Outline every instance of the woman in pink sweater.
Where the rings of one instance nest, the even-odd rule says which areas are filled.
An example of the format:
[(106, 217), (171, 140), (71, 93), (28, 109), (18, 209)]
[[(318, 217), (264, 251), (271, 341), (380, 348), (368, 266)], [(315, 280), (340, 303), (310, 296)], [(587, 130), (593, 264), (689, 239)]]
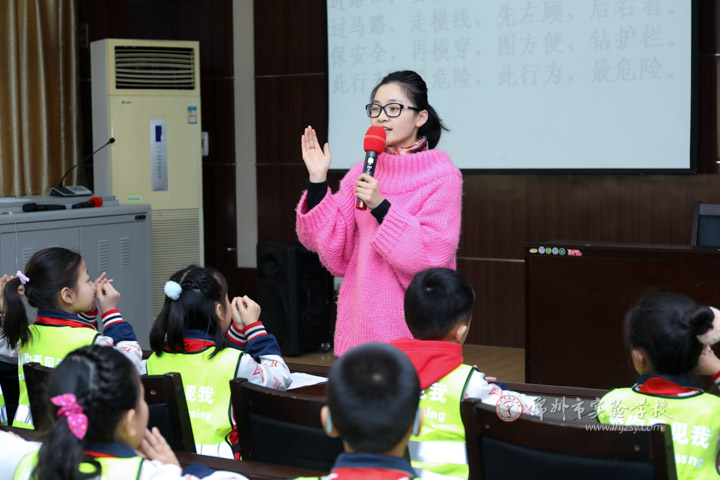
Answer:
[[(385, 128), (387, 145), (378, 158), (374, 177), (362, 173), (362, 162), (351, 168), (342, 180), (338, 192), (330, 194), (327, 178), (331, 157), (328, 143), (321, 147), (314, 130), (308, 125), (301, 139), (302, 156), (309, 173), (308, 190), (302, 194), (297, 210), (296, 227), (299, 239), (307, 248), (318, 253), (323, 264), (333, 275), (344, 277), (339, 295), (334, 348), (338, 356), (356, 345), (371, 341), (389, 342), (396, 339), (412, 337), (403, 319), (403, 300), (405, 290), (416, 273), (430, 267), (455, 268), (461, 218), (462, 175), (443, 151), (434, 150), (445, 127), (436, 112), (428, 103), (426, 84), (416, 72), (402, 71), (388, 74), (373, 91), (366, 109), (372, 125)], [(363, 200), (369, 210), (356, 210), (356, 198)]]

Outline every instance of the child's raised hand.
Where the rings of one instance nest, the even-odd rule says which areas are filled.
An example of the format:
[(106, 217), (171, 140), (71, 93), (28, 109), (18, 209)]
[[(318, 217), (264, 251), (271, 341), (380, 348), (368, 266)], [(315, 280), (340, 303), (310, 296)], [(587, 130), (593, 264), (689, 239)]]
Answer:
[(319, 183), (327, 180), (327, 175), (331, 162), (331, 157), (328, 143), (321, 147), (318, 141), (315, 130), (311, 126), (307, 126), (301, 138), (301, 144), (302, 156), (308, 171), (310, 181), (314, 183)]
[[(480, 372), (488, 383), (493, 383), (497, 381), (497, 377), (489, 376), (487, 376), (484, 372)], [(477, 365), (474, 365), (474, 368), (479, 370)]]
[(177, 458), (172, 450), (164, 438), (160, 433), (157, 427), (153, 427), (152, 431), (146, 429), (145, 433), (140, 445), (137, 449), (137, 453), (149, 459), (159, 461), (164, 464), (170, 464), (179, 465)]
[[(7, 282), (17, 277), (15, 276), (10, 276), (6, 274), (0, 277), (0, 313), (4, 312), (4, 289)], [(20, 285), (17, 290), (19, 295), (22, 296), (24, 295), (24, 286)]]
[(245, 327), (258, 321), (260, 316), (261, 310), (260, 306), (246, 295), (242, 297), (235, 297), (232, 302), (232, 310), (233, 322), (239, 327)]
[(0, 312), (4, 312), (4, 305), (3, 300), (4, 288), (6, 284), (11, 278), (9, 275), (6, 274), (1, 277), (0, 278)]
[[(95, 287), (106, 279), (106, 272), (102, 272), (102, 274), (94, 281)], [(108, 282), (111, 283), (113, 282), (113, 279), (107, 279)]]
[(100, 310), (103, 313), (117, 308), (121, 297), (120, 293), (113, 287), (109, 280), (103, 279), (96, 284), (96, 296)]
[(695, 373), (702, 375), (714, 375), (720, 371), (720, 360), (710, 346), (704, 346), (695, 369)]

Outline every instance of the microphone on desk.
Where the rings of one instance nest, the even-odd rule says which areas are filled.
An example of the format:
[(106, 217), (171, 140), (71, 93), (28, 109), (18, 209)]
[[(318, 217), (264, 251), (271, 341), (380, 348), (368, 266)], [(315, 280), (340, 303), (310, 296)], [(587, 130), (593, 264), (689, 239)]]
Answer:
[(101, 207), (103, 203), (102, 198), (98, 197), (91, 197), (89, 200), (72, 205), (72, 209), (83, 208), (88, 208)]
[[(386, 143), (386, 132), (382, 127), (376, 126), (371, 126), (367, 131), (364, 138), (364, 149), (366, 153), (363, 169), (363, 172), (373, 177), (379, 153), (383, 151)], [(358, 199), (356, 201), (356, 209), (363, 210), (367, 209), (367, 207), (362, 200)]]
[(31, 203), (26, 203), (22, 205), (23, 212), (49, 211), (52, 210), (62, 210), (66, 209), (66, 205), (56, 204), (38, 204), (34, 202), (29, 202)]
[(63, 184), (64, 179), (71, 171), (79, 166), (92, 157), (98, 152), (107, 146), (115, 142), (114, 137), (110, 137), (107, 142), (82, 159), (67, 170), (62, 177), (57, 187), (52, 187), (50, 191), (51, 196), (67, 197), (82, 196), (92, 194), (92, 192), (86, 188), (80, 186), (64, 187)]

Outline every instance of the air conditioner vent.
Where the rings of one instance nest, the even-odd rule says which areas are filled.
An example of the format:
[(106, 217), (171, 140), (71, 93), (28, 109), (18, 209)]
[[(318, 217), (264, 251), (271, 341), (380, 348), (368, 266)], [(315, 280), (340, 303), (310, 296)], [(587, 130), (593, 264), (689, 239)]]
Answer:
[(194, 52), (193, 48), (150, 46), (115, 46), (115, 75), (116, 89), (143, 89), (166, 90), (194, 90), (196, 74), (195, 69)]

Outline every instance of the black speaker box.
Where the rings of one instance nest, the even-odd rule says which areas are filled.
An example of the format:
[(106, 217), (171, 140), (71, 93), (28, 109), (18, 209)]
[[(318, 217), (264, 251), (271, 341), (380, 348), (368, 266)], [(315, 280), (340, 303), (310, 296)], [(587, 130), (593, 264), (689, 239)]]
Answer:
[(330, 303), (333, 298), (333, 278), (320, 262), (317, 254), (309, 251), (297, 242), (264, 241), (257, 244), (258, 302), (262, 310), (260, 318), (268, 332), (276, 336), (283, 356), (296, 356), (306, 352), (318, 350), (322, 344), (328, 345), (332, 336), (330, 329)]

